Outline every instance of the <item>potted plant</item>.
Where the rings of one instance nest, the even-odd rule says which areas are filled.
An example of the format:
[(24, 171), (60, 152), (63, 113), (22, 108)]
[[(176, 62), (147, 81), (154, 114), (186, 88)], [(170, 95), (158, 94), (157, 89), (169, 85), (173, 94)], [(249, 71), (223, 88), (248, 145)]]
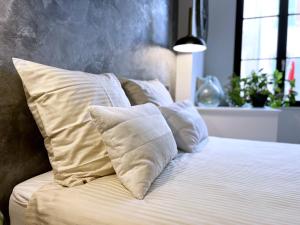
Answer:
[(268, 77), (266, 73), (261, 73), (262, 69), (257, 72), (252, 71), (251, 75), (245, 78), (241, 79), (242, 84), (244, 87), (244, 92), (245, 96), (247, 99), (247, 101), (251, 103), (253, 107), (263, 107), (265, 106), (269, 96), (270, 92), (268, 88)]
[(269, 102), (269, 106), (273, 108), (278, 108), (282, 106), (282, 104), (284, 96), (280, 87), (282, 84), (282, 82), (283, 74), (277, 70), (275, 70), (275, 72), (273, 74), (273, 93), (271, 93), (269, 97), (270, 97)]
[(230, 104), (236, 106), (243, 106), (246, 102), (251, 103), (253, 107), (262, 107), (267, 105), (273, 108), (286, 107), (292, 105), (296, 102), (296, 97), (297, 93), (295, 90), (295, 83), (294, 73), (290, 73), (286, 81), (289, 85), (290, 89), (287, 95), (284, 94), (281, 87), (283, 83), (283, 75), (281, 71), (275, 70), (273, 74), (269, 76), (265, 73), (261, 73), (262, 69), (257, 72), (252, 72), (250, 76), (242, 78), (234, 74), (231, 78), (229, 87), (227, 90), (227, 96)]
[(233, 74), (231, 78), (229, 86), (227, 88), (227, 98), (231, 106), (236, 106), (240, 107), (244, 105), (246, 102), (246, 100), (242, 95), (241, 78), (235, 74)]
[(284, 95), (284, 94), (281, 88), (283, 81), (283, 76), (282, 72), (281, 72), (277, 70), (273, 73), (272, 86), (273, 84), (273, 91), (269, 96), (269, 106), (273, 108), (286, 107), (292, 105), (296, 103), (296, 98), (297, 92), (293, 89), (295, 89), (295, 81), (294, 74), (289, 74), (288, 79), (286, 80), (290, 87), (289, 91), (287, 95)]

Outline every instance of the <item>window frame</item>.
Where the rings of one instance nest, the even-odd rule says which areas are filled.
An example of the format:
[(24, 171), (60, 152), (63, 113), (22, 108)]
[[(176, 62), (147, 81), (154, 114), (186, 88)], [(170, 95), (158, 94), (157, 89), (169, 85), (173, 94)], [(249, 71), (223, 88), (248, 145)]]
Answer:
[[(278, 18), (279, 20), (277, 50), (276, 65), (276, 69), (277, 69), (283, 72), (283, 78), (285, 81), (286, 73), (286, 66), (285, 64), (287, 59), (286, 57), (287, 43), (288, 21), (289, 0), (279, 0), (279, 13)], [(240, 76), (241, 66), (242, 44), (242, 40), (243, 22), (244, 0), (237, 0), (236, 11), (236, 17), (235, 38), (234, 61), (234, 73)], [(294, 106), (300, 106), (300, 101), (297, 101)], [(284, 92), (284, 83), (283, 81), (281, 87)]]

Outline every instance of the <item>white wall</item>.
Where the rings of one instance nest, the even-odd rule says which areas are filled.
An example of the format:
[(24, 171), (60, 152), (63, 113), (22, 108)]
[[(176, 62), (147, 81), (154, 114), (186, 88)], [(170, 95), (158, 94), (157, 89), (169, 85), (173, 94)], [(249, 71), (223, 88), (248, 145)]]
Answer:
[(209, 0), (209, 25), (207, 49), (205, 53), (205, 57), (204, 70), (205, 75), (212, 75), (218, 77), (223, 86), (228, 82), (229, 76), (233, 74), (234, 54), (235, 32), (236, 3), (236, 0)]
[(300, 144), (300, 107), (290, 107), (292, 108), (287, 108), (282, 111), (279, 117), (278, 132), (278, 142), (296, 143)]

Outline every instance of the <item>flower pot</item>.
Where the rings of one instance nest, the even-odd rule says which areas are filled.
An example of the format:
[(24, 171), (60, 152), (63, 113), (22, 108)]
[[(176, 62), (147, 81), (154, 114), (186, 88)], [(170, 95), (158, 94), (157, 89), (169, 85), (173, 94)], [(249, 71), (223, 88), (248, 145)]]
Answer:
[(250, 96), (252, 106), (255, 107), (264, 107), (267, 101), (268, 95), (262, 94), (255, 94)]

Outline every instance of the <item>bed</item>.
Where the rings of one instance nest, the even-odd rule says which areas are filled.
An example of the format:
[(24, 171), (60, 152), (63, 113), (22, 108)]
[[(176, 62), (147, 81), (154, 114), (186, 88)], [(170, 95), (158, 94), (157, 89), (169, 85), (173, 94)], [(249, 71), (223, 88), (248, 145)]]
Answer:
[(4, 225), (9, 225), (8, 202), (14, 186), (26, 180), (50, 170), (51, 168), (42, 136), (27, 105), (21, 80), (14, 67), (11, 58), (18, 57), (62, 68), (89, 72), (99, 74), (107, 71), (132, 78), (149, 79), (159, 78), (174, 91), (176, 58), (170, 47), (176, 39), (177, 10), (177, 1), (170, 0), (126, 1), (115, 0), (105, 1), (94, 0), (78, 1), (27, 1), (11, 0), (1, 2), (0, 25), (1, 29), (0, 42), (0, 162), (0, 210), (5, 218)]
[[(12, 225), (35, 224), (39, 225), (44, 224), (66, 225), (71, 224), (197, 224), (300, 224), (299, 170), (300, 147), (296, 145), (256, 142), (211, 137), (200, 153), (179, 153), (156, 180), (144, 200), (137, 200), (123, 187), (115, 175), (106, 176), (76, 187), (64, 188), (54, 182), (42, 136), (27, 105), (21, 81), (11, 61), (11, 56), (20, 57), (62, 68), (89, 72), (98, 74), (107, 71), (133, 78), (146, 80), (159, 78), (174, 92), (176, 69), (176, 56), (170, 49), (176, 39), (177, 1), (154, 1), (102, 1), (108, 6), (100, 7), (98, 1), (83, 1), (86, 3), (72, 3), (72, 11), (68, 3), (58, 5), (56, 1), (49, 1), (43, 4), (32, 4), (33, 1), (9, 1), (4, 5), (11, 9), (9, 15), (1, 23), (7, 32), (1, 37), (2, 48), (0, 85), (1, 90), (0, 125), (1, 140), (0, 145), (0, 176), (0, 210), (5, 214), (5, 225), (9, 225), (8, 200), (10, 195), (9, 213)], [(80, 11), (85, 4), (87, 10), (83, 13), (75, 13), (76, 9)], [(50, 27), (53, 32), (43, 33), (45, 27)], [(126, 35), (119, 34), (120, 26)], [(61, 16), (63, 11), (67, 16)], [(17, 17), (13, 15), (27, 15)]]
[(11, 224), (22, 225), (20, 224), (25, 224), (24, 217), (25, 219), (25, 212), (28, 205), (30, 199), (33, 194), (41, 188), (46, 185), (54, 183), (53, 179), (53, 175), (52, 171), (48, 171), (50, 172), (47, 172), (29, 179), (15, 186), (9, 200), (9, 209), (11, 221)]
[(51, 171), (16, 186), (10, 199), (10, 213), (12, 225), (25, 225), (25, 217), (28, 224), (53, 224), (57, 225), (92, 224), (214, 224), (300, 224), (300, 146), (296, 145), (210, 137), (200, 153), (179, 153), (176, 158), (172, 160), (160, 176), (156, 179), (144, 200), (137, 200), (122, 186), (115, 175), (107, 176), (93, 181), (87, 184), (70, 188), (63, 188), (53, 183)]

